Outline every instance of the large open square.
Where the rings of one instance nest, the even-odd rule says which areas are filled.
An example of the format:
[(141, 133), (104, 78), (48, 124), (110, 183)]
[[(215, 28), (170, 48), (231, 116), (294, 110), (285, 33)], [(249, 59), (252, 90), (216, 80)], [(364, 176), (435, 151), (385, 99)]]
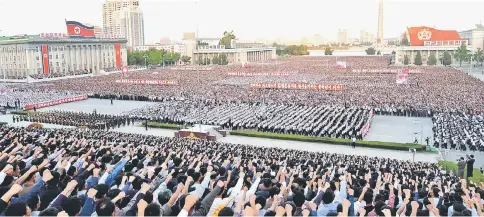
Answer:
[(95, 99), (89, 98), (91, 99), (75, 102), (67, 103), (45, 108), (39, 109), (37, 111), (51, 111), (55, 110), (68, 111), (74, 111), (79, 112), (92, 113), (95, 109), (97, 113), (101, 114), (105, 114), (120, 115), (124, 113), (147, 105), (154, 104), (153, 102), (138, 101), (120, 100), (113, 100), (112, 106), (110, 100), (106, 99)]
[(414, 143), (416, 138), (419, 144), (426, 144), (425, 140), (428, 136), (429, 140), (429, 144), (432, 144), (433, 137), (432, 128), (432, 122), (431, 118), (408, 117), (396, 116), (391, 116), (377, 115), (373, 117), (371, 126), (369, 132), (363, 140), (372, 141), (384, 141), (388, 142), (409, 143)]

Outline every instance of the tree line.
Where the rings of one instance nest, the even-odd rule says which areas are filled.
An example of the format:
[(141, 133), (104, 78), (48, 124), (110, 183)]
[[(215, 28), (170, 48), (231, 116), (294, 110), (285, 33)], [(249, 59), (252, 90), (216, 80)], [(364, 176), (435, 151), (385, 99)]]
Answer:
[[(468, 50), (466, 45), (462, 45), (452, 53), (446, 50), (441, 58), (437, 59), (435, 52), (431, 52), (429, 56), (427, 61), (427, 65), (437, 65), (438, 61), (443, 65), (447, 66), (452, 64), (452, 56), (458, 62), (461, 67), (463, 62), (471, 62), (471, 61), (475, 64), (483, 65), (484, 59), (484, 51), (479, 47), (476, 52), (473, 53), (469, 50)], [(419, 66), (423, 64), (421, 52), (417, 50), (414, 60), (414, 65)], [(404, 65), (408, 65), (410, 61), (409, 57), (406, 54), (404, 57)]]
[(227, 55), (225, 54), (218, 54), (220, 55), (216, 55), (212, 58), (206, 57), (205, 58), (199, 57), (199, 64), (202, 65), (227, 65), (228, 63)]
[(176, 64), (180, 60), (186, 64), (190, 62), (190, 56), (181, 56), (181, 54), (176, 52), (171, 52), (164, 50), (151, 49), (147, 51), (134, 51), (128, 52), (127, 57), (129, 66), (130, 65), (172, 65)]

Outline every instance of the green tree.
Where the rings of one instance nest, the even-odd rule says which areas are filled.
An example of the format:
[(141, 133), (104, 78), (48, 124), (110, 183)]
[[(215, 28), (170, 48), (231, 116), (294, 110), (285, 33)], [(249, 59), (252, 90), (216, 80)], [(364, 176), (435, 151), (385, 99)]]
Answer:
[(381, 55), (381, 51), (379, 49), (377, 52), (377, 55)]
[(211, 63), (211, 59), (207, 57), (205, 57), (205, 58), (201, 63), (201, 65), (210, 65)]
[(128, 65), (144, 65), (144, 59), (143, 54), (144, 56), (145, 52), (133, 51), (135, 52), (129, 52), (127, 53)]
[(365, 51), (367, 55), (375, 55), (376, 51), (373, 47), (371, 47), (365, 50)]
[(288, 46), (283, 50), (284, 54), (293, 55), (297, 56), (300, 55), (308, 55), (307, 46), (303, 45), (291, 45), (289, 46)]
[(422, 64), (422, 58), (420, 50), (419, 52), (418, 50), (414, 60), (414, 64), (418, 66), (421, 66)]
[(228, 61), (227, 56), (226, 54), (221, 54), (219, 57), (219, 65), (228, 65)]
[(484, 59), (484, 52), (481, 48), (477, 48), (477, 50), (473, 55), (473, 57), (472, 57), (475, 62), (480, 63), (481, 67), (483, 65)]
[(392, 51), (392, 55), (396, 55), (396, 52), (394, 51)]
[(428, 58), (427, 65), (432, 66), (437, 64), (437, 59), (434, 52), (431, 52)]
[(404, 58), (404, 65), (408, 65), (409, 63), (409, 59), (407, 55), (405, 55)]
[(460, 66), (462, 66), (462, 62), (468, 59), (470, 51), (467, 49), (466, 45), (461, 45), (454, 53), (454, 58), (458, 61), (459, 61)]
[(401, 46), (409, 46), (410, 44), (408, 40), (408, 37), (406, 32), (404, 33), (403, 33), (401, 42), (400, 43)]
[(326, 47), (325, 50), (325, 55), (333, 55), (333, 51), (330, 47)]
[(452, 58), (449, 52), (447, 51), (445, 51), (442, 59), (442, 64), (445, 66), (451, 65), (452, 63)]
[(285, 55), (285, 53), (283, 49), (277, 48), (276, 50), (276, 54), (279, 56), (281, 56)]
[(232, 40), (236, 38), (236, 37), (233, 32), (234, 31), (227, 32), (229, 31), (225, 31), (222, 38), (220, 39), (219, 44), (220, 45), (225, 45), (226, 50), (231, 48), (231, 44)]
[(213, 63), (211, 64), (218, 65), (220, 64), (220, 57), (219, 59), (218, 55), (217, 55), (213, 57), (211, 62)]
[[(148, 57), (148, 63), (151, 65), (162, 65), (163, 63), (163, 56), (165, 52), (166, 51), (162, 50), (151, 49), (147, 51), (146, 54)], [(144, 62), (144, 59), (143, 60)]]
[(191, 58), (191, 57), (185, 55), (181, 57), (182, 62), (186, 64), (190, 62)]
[(170, 58), (170, 64), (175, 64), (180, 60), (181, 56), (181, 54), (176, 52), (171, 52), (168, 54)]

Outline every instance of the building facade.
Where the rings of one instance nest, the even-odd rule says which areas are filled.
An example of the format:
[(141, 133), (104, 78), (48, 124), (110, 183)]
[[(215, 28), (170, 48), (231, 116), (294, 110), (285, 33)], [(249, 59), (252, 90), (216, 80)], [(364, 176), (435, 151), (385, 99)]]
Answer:
[(151, 49), (162, 50), (164, 50), (170, 52), (180, 53), (181, 57), (182, 56), (186, 55), (186, 46), (183, 44), (173, 44), (169, 45), (151, 45), (137, 46), (133, 47), (133, 51), (147, 51)]
[(181, 39), (186, 40), (195, 40), (196, 38), (196, 33), (194, 32), (185, 32), (187, 33), (183, 33), (183, 38)]
[(375, 42), (375, 38), (373, 34), (363, 29), (360, 31), (360, 35), (359, 42), (362, 43), (371, 43)]
[(401, 46), (396, 50), (395, 63), (396, 65), (404, 65), (406, 56), (410, 65), (415, 64), (415, 58), (420, 51), (423, 65), (426, 65), (431, 54), (435, 55), (438, 65), (442, 64), (443, 57), (445, 52), (449, 53), (451, 57), (451, 61), (454, 61), (453, 54), (462, 44), (468, 45), (468, 41), (461, 38), (459, 34), (454, 30), (440, 30), (424, 26), (417, 27), (407, 27), (407, 38), (410, 43), (410, 46)]
[(137, 0), (108, 0), (103, 3), (103, 30), (104, 34), (109, 35), (119, 35), (121, 31), (121, 28), (119, 20), (119, 11), (124, 8), (129, 7), (135, 6), (139, 6), (139, 1)]
[(484, 28), (482, 25), (478, 24), (476, 29), (473, 29), (465, 31), (459, 32), (460, 37), (463, 39), (468, 41), (468, 46), (470, 46), (471, 51), (475, 52), (476, 51), (480, 48), (482, 50), (484, 50)]
[(339, 30), (338, 33), (338, 43), (343, 44), (343, 43), (346, 44), (348, 43), (348, 34), (346, 30)]
[(103, 35), (118, 35), (122, 38), (126, 38), (128, 42), (128, 47), (135, 46), (144, 45), (144, 23), (143, 14), (139, 6), (139, 0), (107, 0), (103, 5)]
[(171, 39), (168, 37), (163, 37), (161, 38), (159, 43), (162, 45), (168, 45), (172, 44)]
[(258, 62), (275, 59), (277, 59), (276, 48), (270, 47), (242, 48), (226, 49), (223, 45), (218, 47), (208, 46), (198, 46), (197, 50), (193, 51), (192, 64), (198, 65), (203, 63), (207, 58), (211, 60), (216, 56), (223, 54), (227, 55), (227, 59), (229, 64), (233, 64), (254, 62)]
[(111, 68), (117, 68), (127, 65), (127, 59), (126, 40), (122, 39), (80, 39), (58, 38), (47, 38), (33, 37), (27, 38), (4, 40), (0, 40), (0, 77), (4, 75), (8, 78), (14, 78), (25, 77), (29, 75), (54, 73), (59, 74), (77, 71), (87, 71), (93, 73), (99, 72), (101, 70)]

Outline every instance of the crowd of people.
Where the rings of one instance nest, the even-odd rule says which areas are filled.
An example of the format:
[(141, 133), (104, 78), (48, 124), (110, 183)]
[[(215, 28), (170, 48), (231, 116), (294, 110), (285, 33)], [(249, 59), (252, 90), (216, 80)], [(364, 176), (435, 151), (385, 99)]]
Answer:
[(52, 111), (29, 113), (26, 115), (13, 116), (14, 123), (16, 121), (21, 121), (36, 122), (52, 124), (69, 126), (82, 127), (86, 127), (92, 129), (107, 130), (117, 128), (135, 123), (135, 118), (130, 118), (126, 116), (109, 115), (105, 114), (99, 114), (95, 111), (92, 113), (79, 112), (56, 110), (52, 110)]
[[(323, 153), (231, 144), (202, 140), (193, 140), (182, 138), (171, 138), (97, 130), (79, 129), (41, 129), (4, 127), (0, 128), (1, 135), (0, 192), (0, 213), (6, 216), (221, 216), (433, 216), (483, 216), (483, 183), (467, 182), (462, 173), (447, 172), (436, 164), (395, 160), (387, 158)], [(467, 164), (468, 176), (472, 176), (472, 168)]]
[[(68, 76), (72, 76), (89, 74), (96, 73), (89, 69), (83, 69), (79, 70), (76, 70), (64, 72), (50, 72), (47, 74), (43, 74), (43, 73), (28, 75), (28, 77), (32, 78), (33, 79), (39, 79), (56, 78)], [(100, 69), (103, 71), (108, 72), (120, 71), (123, 69), (119, 67), (109, 67), (107, 68)], [(16, 79), (20, 80), (27, 79), (27, 76), (17, 76), (10, 75), (5, 77), (7, 79)], [(128, 67), (130, 70), (137, 69), (141, 69), (146, 67), (144, 66), (130, 66)]]
[(484, 151), (484, 117), (480, 115), (473, 116), (468, 114), (455, 112), (456, 113), (441, 113), (434, 116), (433, 119), (434, 124), (433, 131), (435, 139), (434, 142), (434, 146), (438, 148), (451, 149), (457, 149), (465, 151), (467, 150), (476, 151)]
[[(433, 117), (436, 121), (438, 114), (442, 116), (444, 122), (456, 122), (452, 124), (441, 125), (440, 130), (445, 135), (450, 135), (452, 125), (459, 128), (463, 122), (458, 125), (456, 120), (452, 120), (449, 114), (458, 112), (475, 119), (484, 112), (484, 86), (480, 80), (450, 67), (409, 67), (408, 84), (396, 84), (396, 71), (403, 68), (390, 65), (388, 58), (383, 56), (362, 56), (344, 57), (325, 57), (291, 57), (243, 67), (239, 65), (221, 66), (201, 66), (197, 68), (175, 69), (156, 69), (83, 78), (48, 82), (49, 85), (33, 84), (21, 85), (18, 89), (38, 91), (41, 96), (43, 92), (62, 92), (87, 94), (91, 97), (100, 98), (162, 102), (163, 103), (197, 105), (201, 114), (214, 108), (232, 105), (263, 104), (269, 107), (292, 106), (299, 109), (329, 106), (336, 108), (345, 107), (353, 107), (364, 110), (374, 109), (375, 114), (421, 117)], [(254, 83), (340, 84), (344, 86), (344, 90), (329, 91), (302, 89), (267, 89), (249, 87)], [(176, 81), (176, 85), (132, 84), (122, 84), (115, 81), (121, 79)], [(259, 122), (252, 121), (254, 115), (246, 115), (246, 119), (239, 118), (239, 122), (245, 128), (256, 128)], [(268, 125), (275, 126), (264, 130), (273, 131), (280, 125), (290, 125), (288, 118), (280, 123), (265, 121)], [(142, 115), (151, 118), (171, 115), (156, 113), (143, 113)], [(475, 142), (475, 148), (469, 146), (469, 150), (482, 150), (481, 142)], [(336, 62), (347, 62), (347, 68), (336, 68)], [(483, 139), (477, 132), (471, 142)], [(216, 122), (216, 117), (205, 118), (207, 122)], [(359, 118), (350, 120), (358, 128)], [(177, 113), (179, 119), (184, 119), (181, 111)], [(318, 122), (307, 123), (317, 128)], [(297, 131), (309, 131), (300, 127)], [(455, 148), (459, 149), (464, 146), (456, 145)], [(434, 140), (439, 140), (437, 133)]]
[(191, 125), (199, 123), (206, 125), (217, 125), (223, 128), (235, 130), (244, 129), (255, 130), (265, 132), (302, 135), (311, 136), (320, 136), (349, 139), (355, 137), (362, 140), (362, 135), (361, 131), (364, 125), (369, 122), (370, 116), (370, 110), (357, 108), (353, 107), (349, 108), (338, 106), (316, 106), (296, 105), (253, 103), (254, 104), (244, 103), (213, 104), (208, 102), (198, 104), (181, 101), (166, 101), (137, 109), (127, 112), (127, 115), (141, 119), (148, 119), (155, 122), (170, 123), (182, 125)]
[(7, 86), (4, 93), (0, 95), (0, 106), (9, 108), (14, 109), (21, 109), (25, 108), (25, 105), (51, 101), (54, 100), (76, 96), (78, 95), (72, 92), (56, 91), (43, 91), (33, 90), (19, 89), (15, 86)]

